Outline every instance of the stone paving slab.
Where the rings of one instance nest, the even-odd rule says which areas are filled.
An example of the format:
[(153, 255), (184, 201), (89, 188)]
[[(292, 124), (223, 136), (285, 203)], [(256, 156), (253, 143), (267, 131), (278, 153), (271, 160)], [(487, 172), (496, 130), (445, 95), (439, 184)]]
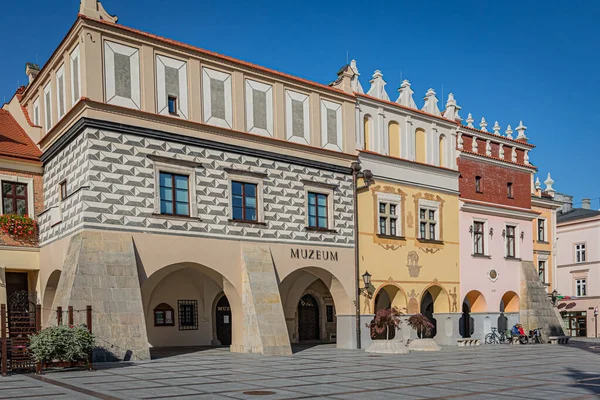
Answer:
[[(98, 371), (72, 371), (47, 373), (38, 379), (24, 374), (0, 378), (0, 399), (145, 399), (273, 399), (404, 399), (437, 398), (460, 399), (588, 399), (600, 397), (600, 342), (570, 346), (516, 346), (502, 345), (471, 348), (448, 347), (437, 353), (413, 353), (401, 355), (370, 356), (361, 351), (336, 349), (332, 344), (302, 349), (290, 357), (231, 353), (225, 348), (195, 350), (180, 355), (163, 352), (160, 359), (147, 362), (97, 364)], [(270, 395), (253, 395), (257, 391), (271, 391)]]

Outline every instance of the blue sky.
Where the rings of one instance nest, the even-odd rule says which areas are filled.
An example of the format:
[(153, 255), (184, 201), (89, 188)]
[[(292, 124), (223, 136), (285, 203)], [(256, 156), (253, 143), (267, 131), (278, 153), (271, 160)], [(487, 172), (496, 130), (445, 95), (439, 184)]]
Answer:
[[(504, 132), (508, 124), (515, 128), (521, 119), (528, 128), (527, 135), (537, 147), (531, 154), (531, 162), (538, 166), (541, 180), (551, 171), (557, 190), (574, 195), (576, 203), (583, 197), (600, 198), (600, 179), (597, 172), (600, 125), (595, 118), (600, 109), (600, 27), (597, 23), (600, 12), (600, 3), (589, 1), (562, 2), (516, 1), (489, 2), (485, 1), (384, 1), (364, 3), (351, 0), (341, 2), (308, 0), (300, 2), (265, 1), (142, 1), (103, 0), (106, 11), (118, 15), (122, 24), (144, 30), (322, 83), (333, 81), (337, 70), (346, 63), (346, 53), (357, 60), (363, 87), (369, 88), (368, 80), (376, 68), (382, 70), (390, 97), (395, 101), (401, 76), (410, 79), (419, 108), (427, 88), (434, 87), (443, 106), (449, 92), (453, 92), (465, 118), (470, 111), (477, 121), (485, 116), (490, 128), (497, 119)], [(45, 62), (75, 20), (79, 5), (79, 0), (30, 0), (25, 7), (20, 1), (6, 0), (0, 15), (0, 34), (4, 39), (0, 48), (0, 98), (10, 99), (18, 84), (26, 82), (25, 61)], [(592, 206), (600, 209), (600, 200), (593, 200)]]

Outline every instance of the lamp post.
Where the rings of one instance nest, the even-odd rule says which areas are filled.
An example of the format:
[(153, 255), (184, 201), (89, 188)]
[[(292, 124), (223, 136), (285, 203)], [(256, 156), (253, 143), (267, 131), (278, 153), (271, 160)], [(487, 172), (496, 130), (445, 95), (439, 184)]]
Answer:
[[(359, 162), (353, 162), (351, 165), (353, 180), (353, 195), (354, 217), (354, 234), (355, 256), (355, 281), (356, 331), (356, 337), (357, 349), (361, 349), (360, 305), (360, 297), (362, 290), (360, 286), (359, 250), (359, 234), (358, 211), (358, 190), (368, 187), (372, 183), (373, 175), (370, 170), (363, 170)], [(362, 178), (364, 181), (364, 185), (358, 188), (358, 180)], [(368, 277), (370, 283), (370, 274)]]

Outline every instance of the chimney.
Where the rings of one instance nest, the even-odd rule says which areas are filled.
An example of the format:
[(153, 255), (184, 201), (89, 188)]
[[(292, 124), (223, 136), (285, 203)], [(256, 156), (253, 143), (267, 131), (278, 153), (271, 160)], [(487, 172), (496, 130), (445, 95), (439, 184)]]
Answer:
[(583, 199), (582, 200), (582, 208), (587, 210), (591, 209), (591, 199), (587, 198)]
[(26, 63), (26, 75), (27, 75), (29, 79), (29, 83), (34, 82), (32, 81), (36, 78), (40, 71), (40, 69), (39, 65), (32, 63), (27, 62), (29, 63)]

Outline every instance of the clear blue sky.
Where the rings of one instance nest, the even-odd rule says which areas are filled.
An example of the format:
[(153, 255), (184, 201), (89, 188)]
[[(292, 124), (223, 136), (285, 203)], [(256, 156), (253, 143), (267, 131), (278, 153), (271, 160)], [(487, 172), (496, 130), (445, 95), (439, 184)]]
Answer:
[[(551, 171), (557, 190), (574, 195), (576, 203), (583, 197), (600, 198), (600, 179), (598, 173), (600, 123), (597, 118), (600, 108), (600, 3), (592, 1), (557, 2), (519, 1), (379, 1), (366, 3), (355, 1), (301, 1), (297, 2), (156, 0), (138, 1), (103, 0), (103, 4), (109, 13), (118, 15), (122, 24), (178, 40), (322, 83), (333, 81), (337, 70), (346, 63), (346, 52), (358, 62), (363, 88), (368, 89), (368, 80), (376, 68), (383, 72), (390, 97), (396, 100), (401, 75), (411, 81), (418, 107), (427, 89), (432, 86), (441, 98), (443, 83), (445, 95), (454, 92), (464, 119), (470, 111), (478, 122), (483, 115), (491, 126), (498, 119), (503, 131), (509, 123), (515, 128), (521, 118), (528, 129), (527, 134), (537, 147), (531, 154), (531, 162), (538, 166), (541, 180)], [(45, 62), (76, 19), (79, 0), (32, 0), (27, 2), (4, 0), (0, 17), (1, 53), (0, 74), (0, 96), (11, 97), (18, 84), (26, 82), (25, 61)], [(592, 206), (600, 209), (600, 200), (593, 200)]]

